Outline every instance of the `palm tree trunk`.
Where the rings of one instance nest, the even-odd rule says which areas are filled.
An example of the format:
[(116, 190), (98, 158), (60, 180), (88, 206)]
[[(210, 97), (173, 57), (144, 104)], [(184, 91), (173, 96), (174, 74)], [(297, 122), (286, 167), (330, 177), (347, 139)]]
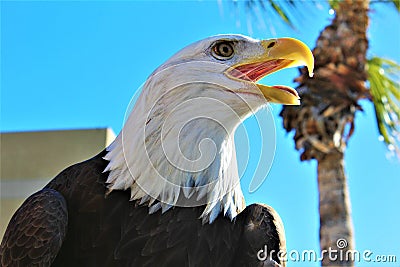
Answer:
[(351, 258), (354, 248), (353, 231), (349, 196), (344, 168), (344, 154), (348, 140), (351, 136), (354, 129), (354, 123), (355, 111), (362, 109), (358, 104), (358, 100), (369, 97), (369, 92), (365, 86), (366, 74), (365, 67), (368, 42), (366, 35), (368, 23), (369, 0), (344, 0), (339, 2), (335, 8), (336, 15), (331, 24), (322, 31), (317, 41), (313, 52), (315, 59), (314, 79), (309, 78), (304, 68), (296, 81), (300, 83), (297, 89), (301, 98), (301, 107), (285, 106), (280, 114), (283, 118), (284, 127), (288, 131), (295, 130), (295, 137), (296, 149), (301, 151), (301, 160), (317, 159), (318, 164), (319, 209), (320, 215), (320, 245), (322, 258), (322, 266), (355, 266)]
[(353, 232), (351, 217), (351, 207), (347, 185), (347, 181), (344, 170), (344, 160), (342, 152), (337, 151), (327, 154), (327, 155), (318, 161), (318, 178), (319, 200), (320, 226), (320, 247), (323, 257), (322, 262), (322, 266), (353, 266), (351, 255), (347, 251), (354, 249)]

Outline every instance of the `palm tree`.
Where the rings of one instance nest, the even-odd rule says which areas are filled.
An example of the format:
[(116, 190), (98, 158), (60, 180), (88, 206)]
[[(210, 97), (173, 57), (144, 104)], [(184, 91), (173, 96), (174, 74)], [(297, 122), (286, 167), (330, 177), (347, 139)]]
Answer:
[[(347, 141), (350, 137), (354, 128), (355, 111), (362, 109), (358, 104), (359, 99), (370, 98), (369, 92), (365, 86), (367, 75), (365, 66), (368, 43), (366, 35), (368, 20), (368, 1), (342, 1), (336, 8), (336, 15), (332, 23), (321, 32), (313, 52), (315, 59), (315, 79), (309, 79), (302, 75), (296, 79), (300, 84), (297, 89), (302, 99), (302, 107), (284, 107), (280, 114), (283, 118), (284, 128), (288, 131), (295, 131), (294, 139), (296, 144), (296, 149), (301, 150), (301, 161), (315, 159), (318, 163), (318, 181), (320, 225), (320, 246), (321, 252), (330, 248), (350, 250), (354, 249), (353, 230), (351, 218), (351, 208), (346, 176), (344, 170), (344, 155)], [(322, 260), (322, 266), (340, 265), (351, 266), (351, 262), (337, 259), (333, 260), (326, 256)], [(347, 245), (337, 244), (337, 240), (347, 241)]]
[[(314, 78), (309, 78), (305, 68), (300, 70), (300, 76), (295, 79), (299, 84), (297, 90), (302, 100), (301, 106), (285, 106), (279, 115), (283, 118), (283, 125), (287, 132), (295, 131), (294, 139), (296, 149), (301, 152), (300, 160), (305, 161), (316, 159), (318, 163), (318, 181), (320, 225), (320, 245), (321, 253), (330, 249), (340, 249), (344, 256), (335, 258), (331, 257), (327, 254), (323, 254), (322, 266), (354, 266), (350, 251), (354, 249), (353, 230), (351, 215), (351, 208), (347, 180), (344, 169), (344, 156), (347, 142), (352, 135), (355, 125), (355, 112), (362, 110), (358, 102), (362, 99), (370, 99), (374, 104), (379, 132), (390, 150), (399, 151), (398, 139), (400, 127), (399, 123), (400, 111), (398, 104), (400, 100), (400, 92), (394, 76), (399, 73), (400, 67), (392, 61), (378, 58), (367, 59), (368, 39), (366, 34), (369, 22), (369, 0), (330, 0), (329, 3), (335, 11), (335, 17), (330, 25), (326, 26), (317, 39), (313, 52), (315, 59), (315, 73)], [(273, 0), (257, 1), (246, 1), (246, 8), (251, 9), (255, 7), (265, 9), (269, 5), (289, 26), (293, 24), (284, 8), (285, 4), (294, 10), (301, 3), (291, 0), (285, 2)], [(391, 3), (399, 10), (400, 1), (384, 1)]]

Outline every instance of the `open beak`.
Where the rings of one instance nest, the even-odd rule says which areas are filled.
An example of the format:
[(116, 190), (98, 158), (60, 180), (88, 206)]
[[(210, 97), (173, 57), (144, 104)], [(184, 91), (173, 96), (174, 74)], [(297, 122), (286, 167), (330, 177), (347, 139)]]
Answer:
[[(313, 76), (314, 58), (309, 48), (301, 41), (291, 38), (277, 38), (279, 39), (264, 40), (260, 41), (265, 51), (263, 55), (248, 59), (228, 69), (227, 74), (228, 75), (234, 78), (247, 81), (256, 82), (267, 75), (285, 68), (307, 65), (310, 78)], [(256, 84), (266, 99), (270, 102), (279, 103), (287, 105), (299, 105), (300, 103), (299, 97), (296, 91), (290, 87), (281, 85), (271, 86)]]

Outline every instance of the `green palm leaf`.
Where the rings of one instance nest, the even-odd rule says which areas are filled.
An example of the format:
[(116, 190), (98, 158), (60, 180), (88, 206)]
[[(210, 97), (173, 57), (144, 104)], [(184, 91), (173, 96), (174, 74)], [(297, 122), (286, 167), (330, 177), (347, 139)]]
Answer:
[(368, 79), (373, 102), (375, 108), (376, 118), (379, 130), (383, 140), (390, 150), (395, 151), (400, 158), (400, 107), (399, 109), (400, 101), (400, 65), (390, 60), (374, 57), (367, 61), (367, 67)]
[[(263, 11), (267, 12), (272, 11), (285, 23), (291, 27), (295, 29), (295, 24), (290, 14), (300, 15), (304, 9), (298, 8), (308, 3), (308, 1), (288, 0), (245, 0), (244, 3), (247, 10), (253, 13), (257, 13), (255, 11), (259, 8)], [(372, 0), (370, 4), (379, 3), (385, 3), (390, 4), (400, 12), (400, 0)], [(342, 0), (326, 0), (332, 9), (336, 9), (339, 4)], [(233, 0), (234, 5), (238, 8), (238, 1)], [(311, 2), (315, 5), (318, 3), (313, 1)], [(253, 17), (258, 17), (256, 16), (253, 14)]]
[[(293, 20), (290, 15), (289, 9), (294, 9), (291, 11), (295, 11), (297, 7), (304, 3), (303, 1), (285, 0), (287, 1), (273, 0), (248, 0), (243, 2), (246, 11), (248, 11), (252, 18), (257, 16), (258, 9), (269, 14), (275, 14), (286, 24), (295, 29), (295, 24)], [(232, 0), (236, 8), (239, 8), (238, 2), (242, 3), (239, 1)]]
[[(398, 11), (400, 12), (400, 1), (398, 0), (372, 0), (371, 3), (371, 4), (378, 3), (383, 3), (392, 4), (397, 10)], [(340, 1), (338, 0), (329, 0), (332, 1)]]

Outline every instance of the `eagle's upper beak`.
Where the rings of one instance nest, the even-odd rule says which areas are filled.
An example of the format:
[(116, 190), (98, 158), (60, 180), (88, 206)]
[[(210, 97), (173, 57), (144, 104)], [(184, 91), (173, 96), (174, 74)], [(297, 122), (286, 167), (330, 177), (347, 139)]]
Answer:
[[(264, 40), (260, 42), (265, 51), (261, 56), (256, 56), (252, 58), (248, 58), (227, 70), (227, 75), (237, 79), (255, 82), (269, 74), (285, 68), (307, 65), (310, 78), (313, 76), (314, 58), (309, 48), (301, 41), (291, 38), (277, 38), (279, 39)], [(269, 86), (258, 84), (256, 84), (264, 96), (268, 101), (288, 105), (299, 105), (300, 103), (298, 94), (293, 88), (286, 86), (279, 85), (277, 86)]]

